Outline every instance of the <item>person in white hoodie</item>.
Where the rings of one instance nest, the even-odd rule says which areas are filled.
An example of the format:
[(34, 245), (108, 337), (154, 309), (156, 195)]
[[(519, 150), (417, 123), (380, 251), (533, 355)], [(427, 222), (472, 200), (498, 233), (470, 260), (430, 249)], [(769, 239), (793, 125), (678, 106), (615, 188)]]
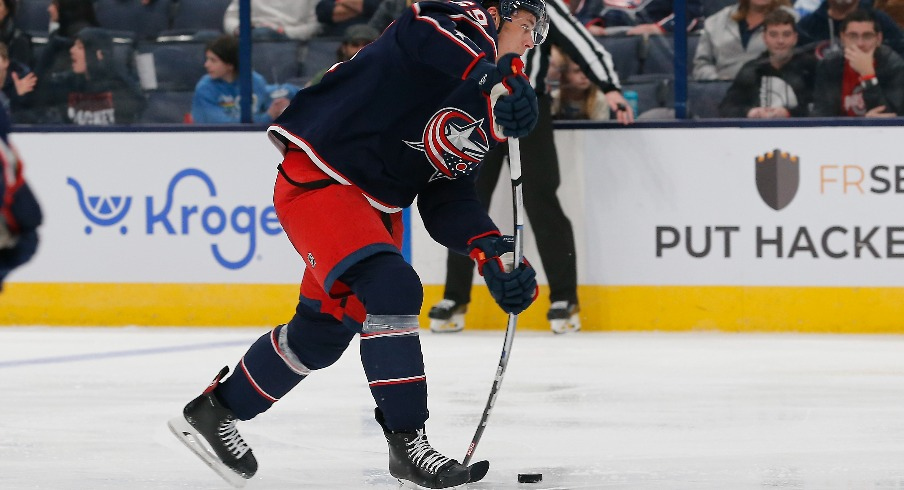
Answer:
[[(293, 40), (305, 41), (315, 36), (321, 32), (322, 26), (317, 20), (315, 10), (316, 0), (251, 0), (251, 10), (252, 36), (254, 40), (266, 41)], [(239, 0), (232, 0), (224, 15), (224, 32), (237, 36), (239, 27)]]

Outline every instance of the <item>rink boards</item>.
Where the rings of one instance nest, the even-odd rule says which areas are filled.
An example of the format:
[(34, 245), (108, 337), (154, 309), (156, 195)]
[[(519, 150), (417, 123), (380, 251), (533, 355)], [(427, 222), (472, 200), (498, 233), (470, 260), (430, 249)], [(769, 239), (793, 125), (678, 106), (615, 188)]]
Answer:
[[(557, 140), (562, 166), (561, 200), (575, 228), (583, 322), (588, 330), (669, 330), (714, 329), (740, 331), (904, 332), (904, 214), (904, 159), (891, 143), (904, 137), (904, 127), (777, 128), (655, 128), (558, 130)], [(261, 130), (244, 132), (18, 133), (13, 139), (26, 163), (26, 174), (46, 213), (39, 253), (30, 264), (14, 272), (0, 297), (0, 324), (99, 325), (267, 325), (285, 322), (292, 313), (304, 264), (284, 237), (272, 209), (272, 184), (280, 157)], [(414, 210), (412, 214), (412, 261), (426, 287), (426, 306), (440, 298), (446, 252), (427, 236)], [(467, 328), (504, 329), (505, 318), (482, 288), (476, 287)], [(511, 230), (508, 181), (500, 183), (491, 212), (502, 228)], [(521, 328), (545, 329), (545, 285), (539, 302), (522, 316)], [(526, 256), (542, 270), (528, 226)]]

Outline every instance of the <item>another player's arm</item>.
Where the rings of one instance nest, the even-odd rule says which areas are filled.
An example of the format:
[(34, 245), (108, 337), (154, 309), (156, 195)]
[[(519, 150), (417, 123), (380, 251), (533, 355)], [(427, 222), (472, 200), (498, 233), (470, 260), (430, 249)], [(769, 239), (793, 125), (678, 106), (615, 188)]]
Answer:
[(567, 7), (559, 0), (547, 0), (547, 11), (550, 21), (549, 42), (559, 47), (575, 61), (592, 82), (598, 86), (605, 93), (620, 89), (620, 84), (611, 55), (605, 49), (569, 12)]
[(547, 11), (550, 21), (549, 39), (551, 43), (557, 45), (573, 59), (593, 83), (597, 85), (605, 95), (607, 104), (622, 124), (631, 124), (634, 120), (635, 114), (622, 95), (620, 84), (611, 55), (605, 49), (592, 35), (587, 29), (570, 14), (568, 8), (559, 0), (547, 0)]

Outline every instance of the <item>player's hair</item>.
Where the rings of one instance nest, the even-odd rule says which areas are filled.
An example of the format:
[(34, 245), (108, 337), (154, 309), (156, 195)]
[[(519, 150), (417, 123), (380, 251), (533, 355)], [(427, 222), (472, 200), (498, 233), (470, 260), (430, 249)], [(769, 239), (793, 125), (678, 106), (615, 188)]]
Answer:
[(840, 27), (840, 32), (845, 32), (848, 25), (852, 22), (869, 22), (873, 24), (873, 30), (878, 33), (880, 31), (877, 16), (871, 11), (866, 9), (858, 8), (847, 15), (842, 21)]
[(796, 20), (791, 13), (783, 9), (776, 9), (765, 16), (763, 23), (764, 30), (771, 26), (790, 25), (795, 32), (797, 33)]

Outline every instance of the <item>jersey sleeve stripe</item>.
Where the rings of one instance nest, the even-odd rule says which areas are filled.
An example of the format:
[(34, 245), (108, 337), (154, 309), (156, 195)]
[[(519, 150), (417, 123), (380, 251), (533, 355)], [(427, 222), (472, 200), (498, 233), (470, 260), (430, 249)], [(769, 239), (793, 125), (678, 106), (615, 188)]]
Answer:
[(481, 55), (476, 49), (445, 29), (433, 18), (426, 16), (417, 15), (415, 20), (427, 22), (433, 26), (438, 32), (453, 41), (457, 45), (469, 53), (473, 58)]

